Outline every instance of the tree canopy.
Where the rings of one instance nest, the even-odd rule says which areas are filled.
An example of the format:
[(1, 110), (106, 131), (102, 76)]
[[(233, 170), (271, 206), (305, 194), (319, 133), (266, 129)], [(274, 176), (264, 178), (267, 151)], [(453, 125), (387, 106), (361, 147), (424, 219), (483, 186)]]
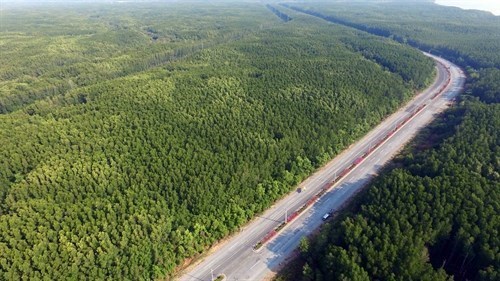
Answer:
[[(427, 130), (421, 134), (383, 174), (367, 187), (367, 192), (357, 199), (352, 210), (324, 228), (319, 235), (310, 241), (302, 242), (301, 247), (303, 267), (300, 273), (303, 280), (498, 280), (500, 265), (500, 192), (499, 132), (500, 128), (500, 76), (499, 67), (500, 41), (499, 18), (480, 11), (466, 11), (429, 4), (400, 4), (388, 3), (375, 5), (364, 3), (290, 3), (285, 6), (329, 21), (400, 41), (445, 56), (466, 69), (468, 76), (466, 90), (459, 100), (458, 104), (446, 112)], [(371, 54), (370, 47), (362, 47), (361, 52)], [(375, 58), (381, 51), (372, 54)]]
[[(409, 152), (395, 164), (401, 167), (391, 169), (369, 187), (368, 193), (360, 199), (359, 206), (348, 217), (330, 225), (312, 242), (308, 250), (303, 252), (307, 265), (303, 275), (303, 280), (359, 280), (366, 278), (384, 280), (450, 280), (449, 273), (457, 280), (497, 280), (499, 276), (500, 260), (500, 242), (498, 232), (500, 228), (499, 183), (500, 179), (498, 157), (500, 117), (498, 104), (485, 104), (474, 101), (448, 112), (441, 121), (417, 141), (416, 149), (428, 146), (427, 140), (443, 138), (436, 146), (429, 149)], [(450, 132), (449, 124), (455, 125)]]
[[(334, 28), (323, 21), (298, 14), (286, 13), (294, 20), (284, 22), (263, 5), (254, 3), (189, 5), (180, 3), (138, 5), (129, 3), (123, 5), (38, 8), (30, 11), (2, 10), (0, 73), (0, 111), (0, 279), (118, 279), (158, 279), (173, 275), (177, 267), (238, 228), (290, 190), (307, 175), (362, 135), (412, 96), (415, 90), (433, 79), (433, 61), (409, 47), (342, 27)], [(374, 40), (372, 47), (363, 40)]]

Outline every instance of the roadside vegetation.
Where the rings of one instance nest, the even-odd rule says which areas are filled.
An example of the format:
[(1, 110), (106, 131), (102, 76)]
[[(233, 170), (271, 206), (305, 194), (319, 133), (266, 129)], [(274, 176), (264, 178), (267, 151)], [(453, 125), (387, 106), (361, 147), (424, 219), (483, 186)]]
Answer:
[[(304, 280), (449, 280), (451, 274), (455, 280), (498, 280), (500, 263), (498, 230), (500, 226), (498, 156), (500, 117), (498, 104), (486, 104), (475, 101), (467, 101), (445, 114), (441, 120), (415, 142), (415, 147), (408, 149), (404, 156), (393, 163), (392, 167), (370, 186), (367, 193), (359, 199), (357, 207), (343, 219), (329, 225), (312, 241), (306, 241), (301, 244), (303, 265), (301, 273)], [(429, 138), (438, 143), (429, 144)]]
[(335, 27), (316, 18), (286, 12), (293, 20), (285, 23), (262, 4), (199, 4), (194, 8), (187, 4), (152, 4), (138, 6), (126, 3), (100, 6), (89, 5), (2, 11), (0, 71), (0, 246), (0, 279), (106, 279), (157, 279), (171, 276), (177, 268), (238, 228), (290, 190), (305, 177), (366, 132), (433, 79), (433, 62), (412, 48), (347, 28)]
[(500, 52), (500, 30), (491, 28), (498, 25), (499, 18), (484, 13), (441, 7), (432, 4), (416, 5), (410, 9), (397, 4), (308, 4), (300, 4), (300, 10), (330, 20), (377, 34), (395, 38), (427, 50), (434, 50), (465, 68), (468, 74), (467, 89), (456, 105), (446, 112), (424, 132), (357, 199), (350, 212), (324, 228), (314, 239), (301, 241), (301, 257), (293, 263), (302, 270), (279, 276), (278, 280), (297, 280), (297, 275), (304, 280), (499, 280), (500, 276), (500, 188), (499, 138), (500, 124), (500, 77), (498, 56)]

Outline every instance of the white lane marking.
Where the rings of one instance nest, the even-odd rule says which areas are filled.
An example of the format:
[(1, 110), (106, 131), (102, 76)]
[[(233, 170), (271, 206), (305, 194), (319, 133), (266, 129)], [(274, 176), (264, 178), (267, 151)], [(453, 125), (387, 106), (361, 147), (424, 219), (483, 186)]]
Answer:
[(250, 270), (256, 266), (260, 261), (257, 261), (253, 266), (248, 269)]
[[(234, 253), (226, 259), (225, 258), (224, 265), (228, 262), (227, 261), (231, 260), (231, 258), (235, 255), (239, 253), (236, 251), (234, 251)], [(220, 264), (216, 266), (212, 269), (216, 269), (218, 268), (222, 265), (224, 264)]]
[(239, 243), (235, 243), (235, 244), (228, 248), (228, 250), (230, 250), (239, 245)]

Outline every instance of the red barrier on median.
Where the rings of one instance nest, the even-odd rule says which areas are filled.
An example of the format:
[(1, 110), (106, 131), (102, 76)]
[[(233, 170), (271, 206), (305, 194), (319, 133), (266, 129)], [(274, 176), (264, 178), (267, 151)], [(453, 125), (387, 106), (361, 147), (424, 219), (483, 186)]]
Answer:
[(270, 231), (262, 240), (262, 244), (268, 241), (277, 234), (275, 230), (274, 229)]
[(296, 218), (297, 218), (299, 213), (297, 212), (292, 213), (289, 217), (288, 216), (287, 222), (291, 222), (292, 221)]

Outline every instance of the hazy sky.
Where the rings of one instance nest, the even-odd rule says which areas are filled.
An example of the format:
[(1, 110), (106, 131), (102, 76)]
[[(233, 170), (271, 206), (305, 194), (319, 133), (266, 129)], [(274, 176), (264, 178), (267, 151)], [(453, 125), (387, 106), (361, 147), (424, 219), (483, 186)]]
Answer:
[[(465, 9), (473, 9), (489, 11), (496, 15), (500, 15), (500, 0), (434, 0), (438, 4), (459, 7)], [(0, 0), (0, 6), (1, 3), (32, 2), (66, 2), (96, 2), (100, 1), (105, 2), (112, 2), (118, 0)], [(134, 1), (142, 1), (147, 2), (147, 0), (131, 0)]]
[(500, 15), (500, 0), (436, 0), (435, 2), (438, 4), (450, 6), (456, 6), (465, 9), (473, 9), (484, 10), (489, 11), (496, 15)]

